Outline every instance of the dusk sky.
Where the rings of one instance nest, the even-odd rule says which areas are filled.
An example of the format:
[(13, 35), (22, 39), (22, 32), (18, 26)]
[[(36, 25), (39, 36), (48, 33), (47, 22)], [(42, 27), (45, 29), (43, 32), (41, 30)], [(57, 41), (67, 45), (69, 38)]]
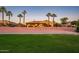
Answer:
[[(48, 12), (53, 13), (54, 13), (58, 16), (55, 18), (55, 21), (58, 21), (59, 23), (60, 19), (60, 18), (64, 17), (68, 17), (70, 21), (79, 19), (79, 7), (77, 6), (71, 6), (73, 7), (69, 6), (65, 7), (67, 6), (60, 7), (62, 6), (6, 6), (6, 8), (8, 11), (12, 11), (13, 15), (14, 16), (10, 19), (13, 21), (18, 22), (19, 19), (18, 19), (17, 15), (19, 14), (24, 10), (28, 11), (27, 12), (26, 17), (26, 21), (33, 21), (46, 20), (47, 19), (46, 15)], [(0, 14), (0, 21), (1, 19), (1, 12)], [(5, 18), (6, 19), (8, 19), (6, 15)]]

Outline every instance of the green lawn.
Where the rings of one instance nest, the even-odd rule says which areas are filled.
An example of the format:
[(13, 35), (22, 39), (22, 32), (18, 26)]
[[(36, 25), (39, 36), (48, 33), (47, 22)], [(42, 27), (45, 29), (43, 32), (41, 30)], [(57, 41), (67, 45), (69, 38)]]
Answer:
[(29, 34), (24, 34), (26, 35), (20, 34), (21, 35), (17, 34), (7, 34), (9, 35), (5, 34), (5, 35), (0, 34), (0, 52), (31, 52), (29, 53), (37, 52), (35, 53), (39, 52), (43, 53), (41, 52), (47, 53), (45, 52), (49, 53), (48, 52), (50, 53), (55, 52), (79, 52), (79, 35), (58, 35), (44, 34), (40, 35), (42, 34), (35, 35)]

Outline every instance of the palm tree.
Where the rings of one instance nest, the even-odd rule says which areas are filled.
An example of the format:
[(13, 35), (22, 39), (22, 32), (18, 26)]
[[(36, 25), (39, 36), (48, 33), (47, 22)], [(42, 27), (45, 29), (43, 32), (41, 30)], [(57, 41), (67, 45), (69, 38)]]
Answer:
[(62, 24), (66, 24), (68, 19), (67, 17), (64, 17), (60, 19)]
[(0, 11), (2, 14), (2, 19), (4, 25), (4, 15), (7, 11), (5, 7), (0, 7)]
[(22, 13), (23, 15), (23, 22), (25, 25), (25, 16), (27, 12), (26, 11), (25, 9)]
[(19, 17), (19, 25), (21, 22), (21, 18), (23, 17), (22, 14), (20, 14), (16, 16)]
[(57, 18), (57, 15), (56, 14), (52, 14), (51, 17), (53, 17), (53, 26), (54, 24), (54, 20), (56, 16)]
[(46, 15), (48, 18), (48, 26), (49, 24), (51, 13), (47, 13), (47, 15)]
[(10, 24), (10, 19), (12, 15), (13, 15), (11, 11), (8, 11), (7, 14), (9, 22)]

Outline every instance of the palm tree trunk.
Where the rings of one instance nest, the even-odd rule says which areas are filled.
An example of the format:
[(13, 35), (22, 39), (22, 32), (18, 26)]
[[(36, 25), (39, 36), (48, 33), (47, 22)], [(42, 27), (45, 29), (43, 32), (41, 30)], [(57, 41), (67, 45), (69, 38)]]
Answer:
[(21, 23), (21, 17), (19, 17), (19, 23)]
[(25, 16), (24, 14), (23, 22), (25, 25)]
[(49, 26), (50, 17), (48, 17), (48, 24)]
[(2, 12), (2, 21), (4, 25), (4, 12)]
[(9, 17), (8, 21), (9, 19), (9, 25), (10, 23), (10, 15)]
[(53, 27), (54, 25), (54, 16), (53, 18)]

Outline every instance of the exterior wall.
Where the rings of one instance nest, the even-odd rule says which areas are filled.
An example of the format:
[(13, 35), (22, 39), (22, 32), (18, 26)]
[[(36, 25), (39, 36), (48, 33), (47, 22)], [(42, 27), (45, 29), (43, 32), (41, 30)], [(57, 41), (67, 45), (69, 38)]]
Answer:
[(48, 26), (53, 27), (54, 26), (52, 22), (49, 22), (49, 25), (47, 21), (39, 21), (41, 22), (38, 21), (36, 22), (30, 22), (26, 23), (26, 27), (50, 27)]

